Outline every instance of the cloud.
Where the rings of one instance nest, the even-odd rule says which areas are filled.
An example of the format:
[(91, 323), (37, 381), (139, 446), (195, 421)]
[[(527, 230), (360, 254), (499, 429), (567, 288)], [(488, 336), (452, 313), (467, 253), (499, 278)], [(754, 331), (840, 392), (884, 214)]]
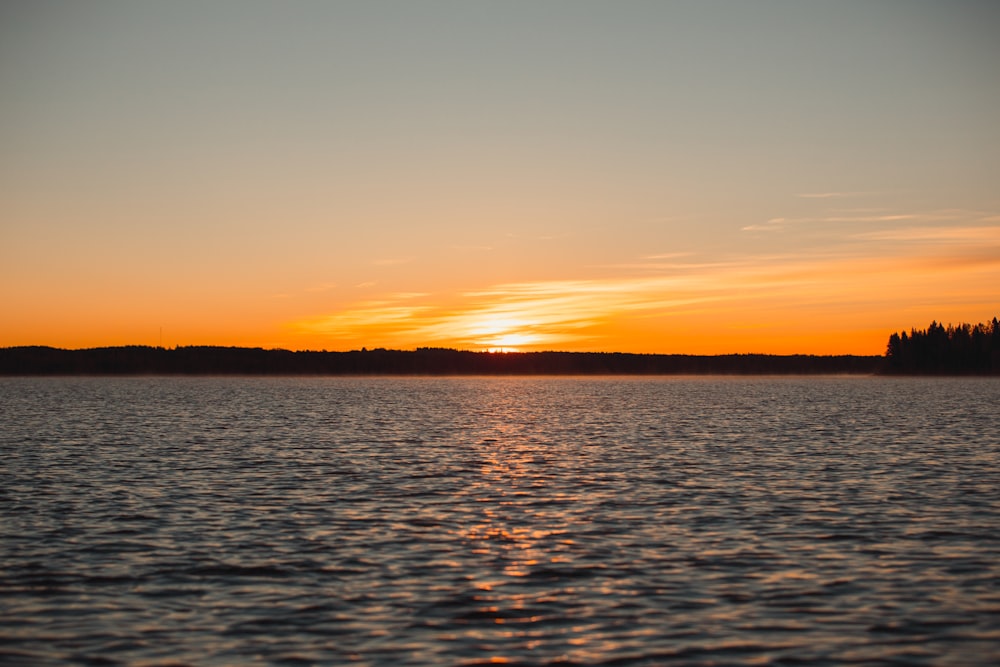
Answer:
[(420, 292), (398, 292), (390, 295), (390, 298), (398, 300), (415, 299), (430, 296), (428, 293)]
[(874, 194), (876, 193), (862, 192), (858, 192), (830, 192), (808, 193), (802, 193), (795, 196), (800, 198), (813, 199), (823, 199), (842, 198), (859, 197)]
[(405, 258), (382, 258), (373, 260), (371, 264), (378, 266), (394, 266), (408, 263), (413, 261), (414, 257), (407, 257)]
[(947, 242), (992, 241), (1000, 243), (1000, 226), (963, 226), (957, 227), (937, 226), (929, 227), (910, 227), (882, 230), (856, 234), (852, 238), (868, 240), (889, 241), (904, 241), (917, 242), (922, 241)]
[(643, 256), (643, 259), (652, 260), (673, 259), (690, 256), (694, 253), (691, 252), (670, 252), (672, 253), (667, 253), (647, 255)]
[(794, 226), (834, 224), (846, 225), (855, 224), (887, 224), (903, 222), (912, 222), (916, 223), (988, 221), (998, 219), (997, 216), (988, 216), (981, 211), (962, 209), (944, 209), (921, 212), (903, 212), (872, 214), (880, 209), (849, 209), (845, 210), (835, 210), (835, 214), (801, 217), (774, 217), (765, 222), (743, 226), (740, 231), (753, 232), (771, 232)]
[(844, 215), (809, 217), (787, 218), (773, 218), (763, 223), (745, 226), (741, 231), (774, 231), (792, 225), (821, 224), (850, 223), (873, 223), (896, 222), (907, 220), (915, 220), (921, 217), (915, 214), (888, 214), (884, 215)]
[(650, 272), (651, 271), (668, 271), (673, 273), (700, 271), (727, 267), (732, 265), (732, 261), (708, 262), (669, 262), (641, 261), (623, 263), (594, 265), (594, 268)]
[(629, 313), (669, 308), (720, 298), (693, 280), (675, 277), (651, 277), (624, 279), (561, 280), (501, 284), (487, 289), (463, 293), (460, 306), (413, 332), (433, 338), (448, 337), (464, 345), (487, 346), (519, 336), (526, 345), (551, 346), (573, 341), (596, 340), (603, 336), (597, 329), (610, 319)]
[(769, 232), (776, 231), (783, 228), (787, 222), (785, 218), (774, 218), (763, 223), (748, 225), (741, 228), (741, 231), (756, 232)]
[(673, 310), (730, 298), (736, 288), (745, 296), (783, 279), (769, 275), (773, 271), (766, 262), (763, 270), (738, 262), (689, 265), (689, 273), (598, 279), (560, 280), (508, 283), (463, 292), (451, 298), (417, 293), (399, 293), (379, 300), (359, 303), (333, 314), (307, 319), (292, 325), (300, 331), (362, 341), (369, 345), (411, 345), (441, 344), (466, 348), (511, 346), (556, 347), (569, 343), (596, 342), (605, 335), (600, 329), (617, 318), (665, 316)]
[(464, 348), (514, 346), (552, 347), (602, 337), (595, 327), (614, 317), (627, 313), (670, 308), (720, 298), (704, 285), (701, 277), (651, 277), (626, 279), (562, 280), (502, 284), (459, 294), (456, 299), (432, 300), (433, 295), (418, 293), (398, 293), (379, 300), (363, 302), (343, 309), (336, 313), (305, 319), (291, 325), (300, 332), (363, 341), (370, 345), (409, 345), (445, 344)]
[[(675, 333), (668, 321), (690, 328), (692, 321), (703, 322), (717, 340), (759, 323), (763, 332), (783, 325), (774, 318), (784, 318), (785, 326), (819, 328), (829, 337), (833, 327), (851, 319), (883, 317), (887, 310), (901, 307), (900, 294), (920, 294), (920, 304), (939, 308), (960, 298), (978, 302), (995, 302), (995, 285), (1000, 278), (1000, 225), (914, 226), (857, 233), (848, 239), (897, 242), (848, 245), (796, 253), (739, 255), (718, 261), (648, 262), (622, 265), (616, 276), (509, 282), (449, 293), (397, 292), (343, 306), (335, 312), (289, 323), (294, 330), (339, 345), (409, 348), (430, 345), (475, 349), (509, 347), (540, 349), (610, 349), (604, 340), (620, 340), (621, 331), (659, 331), (668, 338)], [(681, 254), (643, 256), (670, 259)]]
[(410, 306), (400, 305), (391, 300), (362, 302), (351, 308), (342, 310), (336, 313), (302, 320), (294, 323), (294, 327), (302, 332), (317, 333), (334, 337), (352, 338), (360, 332), (365, 332), (375, 329), (392, 332), (397, 332), (406, 328), (406, 323), (428, 310), (428, 306)]

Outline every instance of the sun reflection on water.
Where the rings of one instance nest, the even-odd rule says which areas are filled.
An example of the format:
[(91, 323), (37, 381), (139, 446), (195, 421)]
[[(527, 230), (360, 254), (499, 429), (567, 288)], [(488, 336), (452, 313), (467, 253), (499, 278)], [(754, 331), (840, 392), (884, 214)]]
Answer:
[(555, 622), (562, 630), (565, 659), (585, 660), (591, 637), (565, 624), (564, 611), (553, 617), (554, 612), (577, 595), (572, 581), (564, 575), (572, 571), (576, 542), (571, 536), (571, 526), (580, 518), (571, 516), (579, 496), (558, 488), (567, 482), (557, 477), (559, 462), (551, 444), (529, 434), (543, 416), (531, 413), (523, 395), (508, 395), (507, 391), (520, 392), (527, 388), (523, 385), (498, 385), (496, 394), (489, 396), (489, 408), (483, 411), (476, 426), (477, 475), (463, 493), (477, 510), (461, 529), (461, 539), (480, 564), (469, 582), (477, 609), (474, 617), (480, 620), (468, 629), (475, 633), (484, 648), (493, 647), (492, 663), (508, 663), (509, 648), (517, 655), (540, 647), (541, 638), (553, 636)]

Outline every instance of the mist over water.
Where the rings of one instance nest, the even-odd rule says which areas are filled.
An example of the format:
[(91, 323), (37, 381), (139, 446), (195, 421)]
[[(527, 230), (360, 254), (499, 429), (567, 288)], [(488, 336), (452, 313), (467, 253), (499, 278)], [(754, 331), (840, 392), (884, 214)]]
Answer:
[(1000, 660), (1000, 379), (836, 378), (2, 378), (0, 389), (0, 663), (16, 665), (94, 664), (367, 664), (371, 665), (578, 664), (594, 665), (839, 664), (988, 665)]

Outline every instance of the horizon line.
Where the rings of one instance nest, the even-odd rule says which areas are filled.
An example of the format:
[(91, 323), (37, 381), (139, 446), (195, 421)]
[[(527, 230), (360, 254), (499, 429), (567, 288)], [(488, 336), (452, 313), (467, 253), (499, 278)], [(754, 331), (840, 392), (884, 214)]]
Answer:
[(168, 346), (144, 344), (122, 344), (72, 348), (41, 344), (2, 346), (0, 350), (35, 349), (46, 349), (67, 352), (78, 352), (132, 348), (167, 351), (190, 349), (244, 350), (249, 351), (329, 354), (364, 354), (380, 352), (407, 353), (432, 352), (447, 352), (492, 355), (565, 354), (580, 355), (676, 356), (697, 357), (759, 356), (770, 357), (855, 357), (865, 358), (884, 357), (885, 354), (863, 354), (847, 353), (821, 354), (806, 352), (780, 353), (756, 352), (731, 352), (708, 354), (701, 354), (685, 352), (634, 352), (610, 350), (564, 350), (554, 349), (524, 350), (511, 348), (507, 349), (475, 349), (434, 346), (420, 346), (411, 349), (379, 347), (344, 350), (312, 349), (293, 349), (277, 347), (213, 344), (192, 344)]

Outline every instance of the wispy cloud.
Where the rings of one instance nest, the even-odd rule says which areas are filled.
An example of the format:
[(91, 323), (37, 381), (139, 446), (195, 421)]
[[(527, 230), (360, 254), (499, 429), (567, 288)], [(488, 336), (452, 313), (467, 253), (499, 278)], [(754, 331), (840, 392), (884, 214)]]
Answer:
[(765, 222), (753, 224), (742, 227), (740, 231), (751, 232), (773, 232), (784, 228), (788, 222), (785, 218), (773, 218)]
[(402, 305), (392, 300), (381, 300), (364, 302), (332, 314), (302, 320), (295, 323), (294, 327), (303, 332), (318, 333), (334, 337), (355, 337), (360, 332), (369, 332), (375, 329), (395, 333), (406, 328), (406, 323), (428, 310), (429, 306), (409, 305)]
[(922, 216), (915, 214), (887, 214), (883, 215), (836, 215), (787, 218), (772, 218), (763, 223), (744, 226), (741, 231), (775, 231), (793, 225), (853, 223), (881, 223), (898, 222), (908, 220), (916, 220)]
[(403, 341), (412, 345), (443, 344), (467, 348), (509, 346), (555, 347), (588, 341), (596, 343), (604, 335), (600, 329), (614, 319), (663, 316), (678, 309), (730, 299), (737, 290), (744, 298), (784, 283), (791, 274), (788, 268), (777, 273), (769, 264), (753, 269), (745, 262), (713, 263), (711, 268), (680, 275), (656, 275), (644, 277), (507, 283), (462, 293), (455, 298), (436, 303), (428, 295), (407, 293), (376, 301), (364, 302), (330, 315), (304, 320), (293, 325), (301, 331), (366, 341), (384, 340)]
[(796, 196), (800, 198), (811, 199), (834, 199), (858, 197), (871, 195), (876, 193), (856, 191), (834, 191), (830, 192), (801, 193)]
[(638, 261), (622, 263), (594, 265), (594, 268), (622, 270), (637, 272), (668, 272), (672, 274), (697, 272), (729, 267), (733, 265), (731, 261), (703, 262)]
[(772, 232), (795, 226), (865, 224), (870, 225), (893, 224), (903, 222), (919, 223), (974, 222), (983, 222), (991, 218), (981, 211), (961, 209), (943, 209), (919, 212), (889, 212), (879, 213), (880, 209), (863, 208), (865, 209), (834, 209), (825, 215), (794, 217), (776, 217), (763, 222), (745, 226), (740, 229), (747, 232)]
[(394, 266), (408, 263), (413, 261), (414, 257), (406, 257), (404, 258), (382, 258), (373, 260), (371, 264), (378, 266)]
[(673, 252), (671, 253), (661, 253), (641, 256), (637, 261), (593, 265), (593, 268), (644, 271), (671, 271), (686, 270), (706, 266), (700, 262), (678, 261), (693, 256), (693, 252)]
[(906, 241), (917, 242), (922, 241), (947, 242), (992, 241), (1000, 244), (1000, 226), (962, 226), (958, 227), (938, 226), (928, 226), (926, 227), (909, 227), (883, 230), (854, 234), (854, 238), (869, 240), (888, 241)]
[[(681, 257), (679, 252), (645, 256), (610, 277), (510, 282), (452, 293), (397, 292), (342, 307), (335, 312), (304, 319), (289, 325), (301, 333), (356, 346), (414, 347), (431, 344), (463, 348), (608, 349), (602, 342), (619, 331), (672, 331), (666, 321), (703, 321), (717, 337), (738, 334), (757, 323), (762, 332), (775, 330), (774, 312), (801, 327), (815, 326), (829, 335), (830, 324), (801, 319), (801, 312), (823, 313), (823, 317), (859, 317), (858, 313), (880, 314), (897, 305), (899, 293), (919, 291), (929, 305), (953, 303), (955, 296), (995, 304), (996, 292), (992, 287), (1000, 277), (1000, 225), (912, 226), (859, 233), (849, 238), (897, 243), (852, 244), (805, 253), (737, 256), (721, 261), (670, 262)], [(667, 261), (648, 261), (653, 256)]]
[[(301, 332), (362, 340), (403, 340), (415, 345), (445, 343), (462, 347), (557, 346), (572, 342), (600, 339), (601, 333), (594, 329), (609, 319), (623, 314), (676, 307), (721, 298), (720, 294), (699, 277), (660, 277), (604, 280), (560, 280), (502, 284), (461, 294), (449, 304), (434, 303), (426, 294), (403, 293), (375, 301), (362, 302), (333, 314), (306, 319), (292, 325)], [(410, 304), (411, 299), (421, 303)]]
[(694, 254), (691, 252), (672, 252), (666, 253), (648, 255), (644, 255), (642, 259), (650, 260), (654, 260), (675, 259), (683, 257), (688, 257)]

